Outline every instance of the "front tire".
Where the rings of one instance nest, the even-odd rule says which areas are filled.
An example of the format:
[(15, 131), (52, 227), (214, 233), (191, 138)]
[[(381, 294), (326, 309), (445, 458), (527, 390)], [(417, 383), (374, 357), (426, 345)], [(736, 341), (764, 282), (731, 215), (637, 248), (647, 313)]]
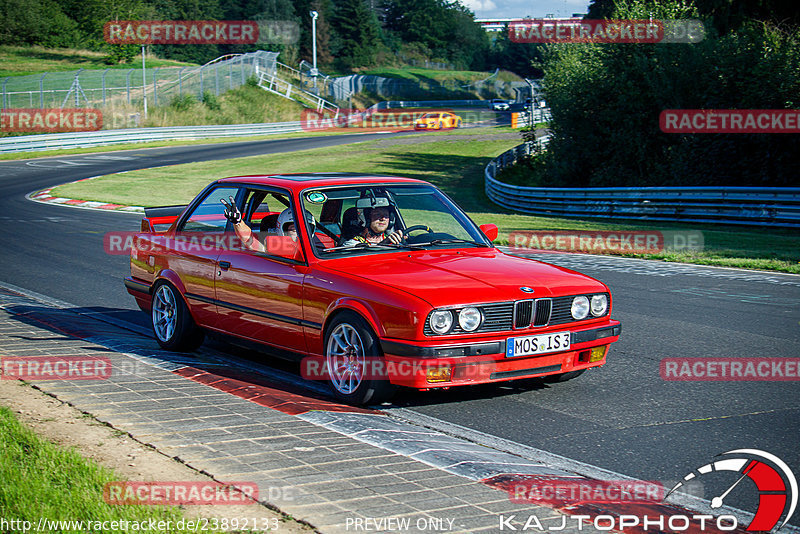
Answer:
[(345, 311), (335, 317), (327, 329), (325, 337), (325, 356), (331, 389), (336, 398), (350, 404), (360, 405), (379, 403), (390, 398), (396, 390), (382, 371), (385, 362), (376, 336), (363, 318), (354, 312)]
[(204, 337), (204, 332), (195, 323), (180, 293), (169, 282), (161, 281), (156, 284), (153, 290), (153, 296), (151, 308), (151, 321), (156, 339), (162, 348), (172, 351), (192, 351), (202, 344)]

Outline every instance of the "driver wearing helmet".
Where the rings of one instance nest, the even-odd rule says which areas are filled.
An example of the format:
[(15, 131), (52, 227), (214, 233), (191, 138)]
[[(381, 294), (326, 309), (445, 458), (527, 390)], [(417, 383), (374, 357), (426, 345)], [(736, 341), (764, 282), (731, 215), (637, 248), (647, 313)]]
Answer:
[(341, 246), (355, 246), (359, 244), (375, 245), (376, 244), (400, 244), (402, 240), (402, 234), (389, 229), (390, 219), (390, 209), (386, 206), (378, 206), (380, 207), (364, 208), (364, 219), (367, 224), (363, 231), (359, 234), (345, 241)]

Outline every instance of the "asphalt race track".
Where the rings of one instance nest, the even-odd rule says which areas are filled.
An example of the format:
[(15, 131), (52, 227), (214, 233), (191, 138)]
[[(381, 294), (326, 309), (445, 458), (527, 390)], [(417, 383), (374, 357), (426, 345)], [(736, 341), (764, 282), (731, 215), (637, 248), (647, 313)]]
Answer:
[[(403, 418), (421, 418), (426, 424), (469, 436), (469, 429), (485, 434), (475, 439), (499, 438), (497, 447), (542, 450), (643, 480), (675, 481), (727, 450), (744, 448), (768, 451), (784, 460), (796, 473), (800, 473), (800, 398), (797, 381), (682, 382), (662, 380), (659, 370), (661, 359), (675, 357), (800, 357), (800, 276), (580, 255), (535, 253), (535, 257), (587, 273), (609, 284), (614, 298), (614, 317), (624, 323), (620, 341), (612, 346), (607, 365), (564, 384), (545, 384), (538, 380), (423, 393), (403, 392), (384, 410)], [(110, 231), (137, 230), (141, 215), (38, 204), (25, 198), (26, 193), (86, 177), (147, 167), (288, 151), (366, 140), (387, 134), (304, 138), (122, 151), (0, 163), (0, 246), (3, 251), (0, 280), (105, 315), (144, 325), (148, 322), (125, 291), (121, 280), (128, 272), (128, 257), (107, 255), (103, 249), (103, 235)], [(757, 507), (753, 491), (733, 493), (725, 503), (750, 511)], [(726, 488), (709, 479), (704, 496), (709, 499)]]

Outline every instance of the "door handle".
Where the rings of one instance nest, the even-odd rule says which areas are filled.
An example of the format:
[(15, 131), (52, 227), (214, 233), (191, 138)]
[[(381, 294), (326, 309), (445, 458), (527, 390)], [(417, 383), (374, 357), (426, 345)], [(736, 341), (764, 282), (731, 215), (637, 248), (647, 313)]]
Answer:
[(231, 263), (228, 261), (220, 261), (219, 264), (220, 269), (223, 270), (227, 271), (231, 266)]

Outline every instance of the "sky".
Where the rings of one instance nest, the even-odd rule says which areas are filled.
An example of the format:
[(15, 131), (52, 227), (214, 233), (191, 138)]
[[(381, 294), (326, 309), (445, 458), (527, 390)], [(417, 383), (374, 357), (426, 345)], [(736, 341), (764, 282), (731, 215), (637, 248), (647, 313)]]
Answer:
[(475, 17), (479, 19), (490, 18), (522, 18), (527, 16), (538, 18), (551, 14), (557, 17), (570, 16), (574, 13), (584, 13), (588, 11), (589, 0), (459, 0), (463, 4), (475, 13)]

